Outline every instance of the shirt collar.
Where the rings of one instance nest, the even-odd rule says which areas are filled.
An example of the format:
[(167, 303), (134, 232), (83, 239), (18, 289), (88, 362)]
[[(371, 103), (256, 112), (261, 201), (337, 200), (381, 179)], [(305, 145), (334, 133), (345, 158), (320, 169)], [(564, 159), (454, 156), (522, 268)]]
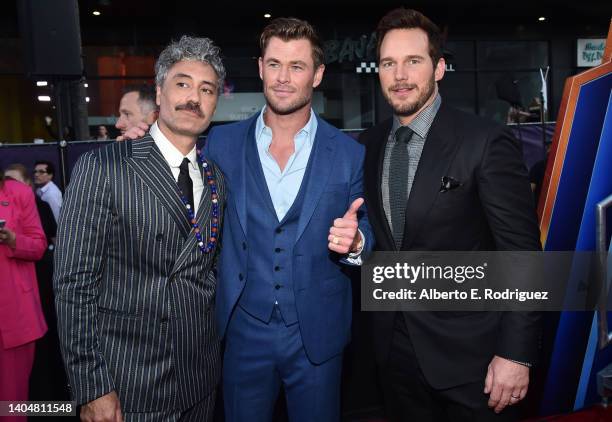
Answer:
[[(418, 114), (407, 126), (415, 133), (425, 140), (441, 104), (441, 97), (439, 93), (437, 93), (434, 101), (418, 113)], [(398, 128), (402, 126), (397, 115), (394, 115), (391, 133), (394, 136)]]
[[(264, 106), (257, 119), (255, 131), (257, 143), (264, 142), (266, 143), (268, 147), (271, 142), (272, 134), (272, 129), (265, 124), (264, 118), (264, 114), (268, 106)], [(296, 133), (295, 137), (301, 136), (303, 135), (311, 148), (314, 142), (314, 136), (310, 136), (316, 131), (316, 117), (314, 112), (311, 107), (310, 112), (310, 116), (308, 121), (305, 126)], [(261, 136), (266, 135), (268, 136)]]
[(54, 182), (50, 181), (43, 186), (38, 188), (41, 193), (45, 193), (50, 189), (51, 185)]
[[(178, 168), (185, 157), (168, 139), (159, 128), (157, 121), (151, 126), (149, 133), (153, 138), (157, 147), (158, 147), (164, 158), (172, 168)], [(186, 158), (188, 158), (192, 167), (197, 170), (198, 169), (197, 162), (197, 156), (196, 147), (194, 146), (192, 150), (187, 154)]]

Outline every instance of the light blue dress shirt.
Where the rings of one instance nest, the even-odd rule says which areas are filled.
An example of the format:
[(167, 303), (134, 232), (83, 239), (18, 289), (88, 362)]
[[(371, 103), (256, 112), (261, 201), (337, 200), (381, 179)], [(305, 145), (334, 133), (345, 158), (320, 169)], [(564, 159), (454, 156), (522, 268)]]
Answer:
[(285, 168), (281, 171), (276, 161), (269, 150), (273, 136), (271, 128), (266, 125), (263, 118), (266, 108), (264, 107), (256, 122), (255, 135), (258, 153), (267, 185), (276, 214), (279, 221), (283, 219), (291, 207), (299, 191), (313, 147), (318, 124), (314, 113), (311, 108), (309, 120), (303, 128), (297, 132), (294, 138), (295, 148), (294, 153), (290, 156)]
[[(290, 157), (285, 167), (282, 171), (269, 150), (273, 135), (271, 128), (266, 125), (263, 118), (266, 109), (264, 106), (256, 122), (255, 135), (257, 148), (259, 157), (272, 202), (279, 222), (283, 219), (291, 207), (298, 193), (305, 174), (311, 152), (314, 144), (318, 123), (314, 113), (311, 108), (309, 120), (303, 128), (298, 131), (294, 138), (295, 148), (294, 152)], [(348, 254), (345, 259), (348, 263), (354, 265), (361, 265), (362, 261), (360, 256), (363, 249), (363, 243), (359, 251)], [(364, 241), (363, 233), (359, 229), (359, 234)]]

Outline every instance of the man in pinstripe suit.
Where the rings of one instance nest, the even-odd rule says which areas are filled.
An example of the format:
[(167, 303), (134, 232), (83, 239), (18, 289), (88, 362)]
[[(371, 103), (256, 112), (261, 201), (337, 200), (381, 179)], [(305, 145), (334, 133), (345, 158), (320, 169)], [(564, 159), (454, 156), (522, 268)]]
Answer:
[(84, 154), (76, 164), (60, 219), (54, 277), (60, 341), (74, 400), (81, 405), (82, 421), (206, 421), (211, 419), (220, 369), (219, 340), (214, 323), (215, 276), (213, 270), (217, 228), (221, 223), (225, 193), (222, 174), (214, 164), (197, 158), (196, 139), (209, 125), (225, 75), (218, 48), (208, 39), (184, 37), (178, 42), (171, 43), (161, 54), (156, 64), (157, 103), (160, 107), (159, 119), (143, 139), (116, 144)]

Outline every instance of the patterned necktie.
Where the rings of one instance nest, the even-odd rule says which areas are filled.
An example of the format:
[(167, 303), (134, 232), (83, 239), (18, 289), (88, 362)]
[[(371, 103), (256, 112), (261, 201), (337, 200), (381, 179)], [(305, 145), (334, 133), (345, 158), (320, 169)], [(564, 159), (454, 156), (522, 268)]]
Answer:
[(188, 201), (191, 207), (191, 209), (195, 211), (194, 207), (193, 184), (192, 180), (189, 175), (189, 164), (190, 162), (188, 158), (184, 158), (180, 166), (179, 167), (180, 171), (177, 184), (183, 195)]
[(403, 238), (405, 221), (405, 214), (408, 196), (408, 171), (409, 157), (407, 145), (412, 136), (413, 132), (408, 126), (402, 126), (395, 132), (395, 142), (392, 148), (390, 160), (389, 175), (389, 193), (390, 201), (391, 221), (393, 232), (393, 237), (398, 251), (401, 247)]

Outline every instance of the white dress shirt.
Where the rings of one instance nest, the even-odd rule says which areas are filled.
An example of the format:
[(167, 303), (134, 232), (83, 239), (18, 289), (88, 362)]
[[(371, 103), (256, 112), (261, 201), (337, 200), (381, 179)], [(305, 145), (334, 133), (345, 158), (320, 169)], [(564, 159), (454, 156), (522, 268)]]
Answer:
[(63, 199), (62, 198), (62, 193), (55, 183), (53, 181), (49, 181), (47, 184), (39, 188), (37, 188), (36, 192), (40, 199), (48, 204), (50, 207), (56, 222), (58, 222)]
[(169, 165), (174, 178), (178, 183), (178, 178), (180, 171), (180, 166), (184, 158), (189, 159), (189, 174), (193, 184), (194, 214), (197, 214), (198, 209), (204, 188), (202, 174), (198, 165), (196, 147), (194, 146), (192, 150), (185, 156), (169, 141), (159, 128), (156, 121), (151, 127), (149, 132), (166, 161)]

